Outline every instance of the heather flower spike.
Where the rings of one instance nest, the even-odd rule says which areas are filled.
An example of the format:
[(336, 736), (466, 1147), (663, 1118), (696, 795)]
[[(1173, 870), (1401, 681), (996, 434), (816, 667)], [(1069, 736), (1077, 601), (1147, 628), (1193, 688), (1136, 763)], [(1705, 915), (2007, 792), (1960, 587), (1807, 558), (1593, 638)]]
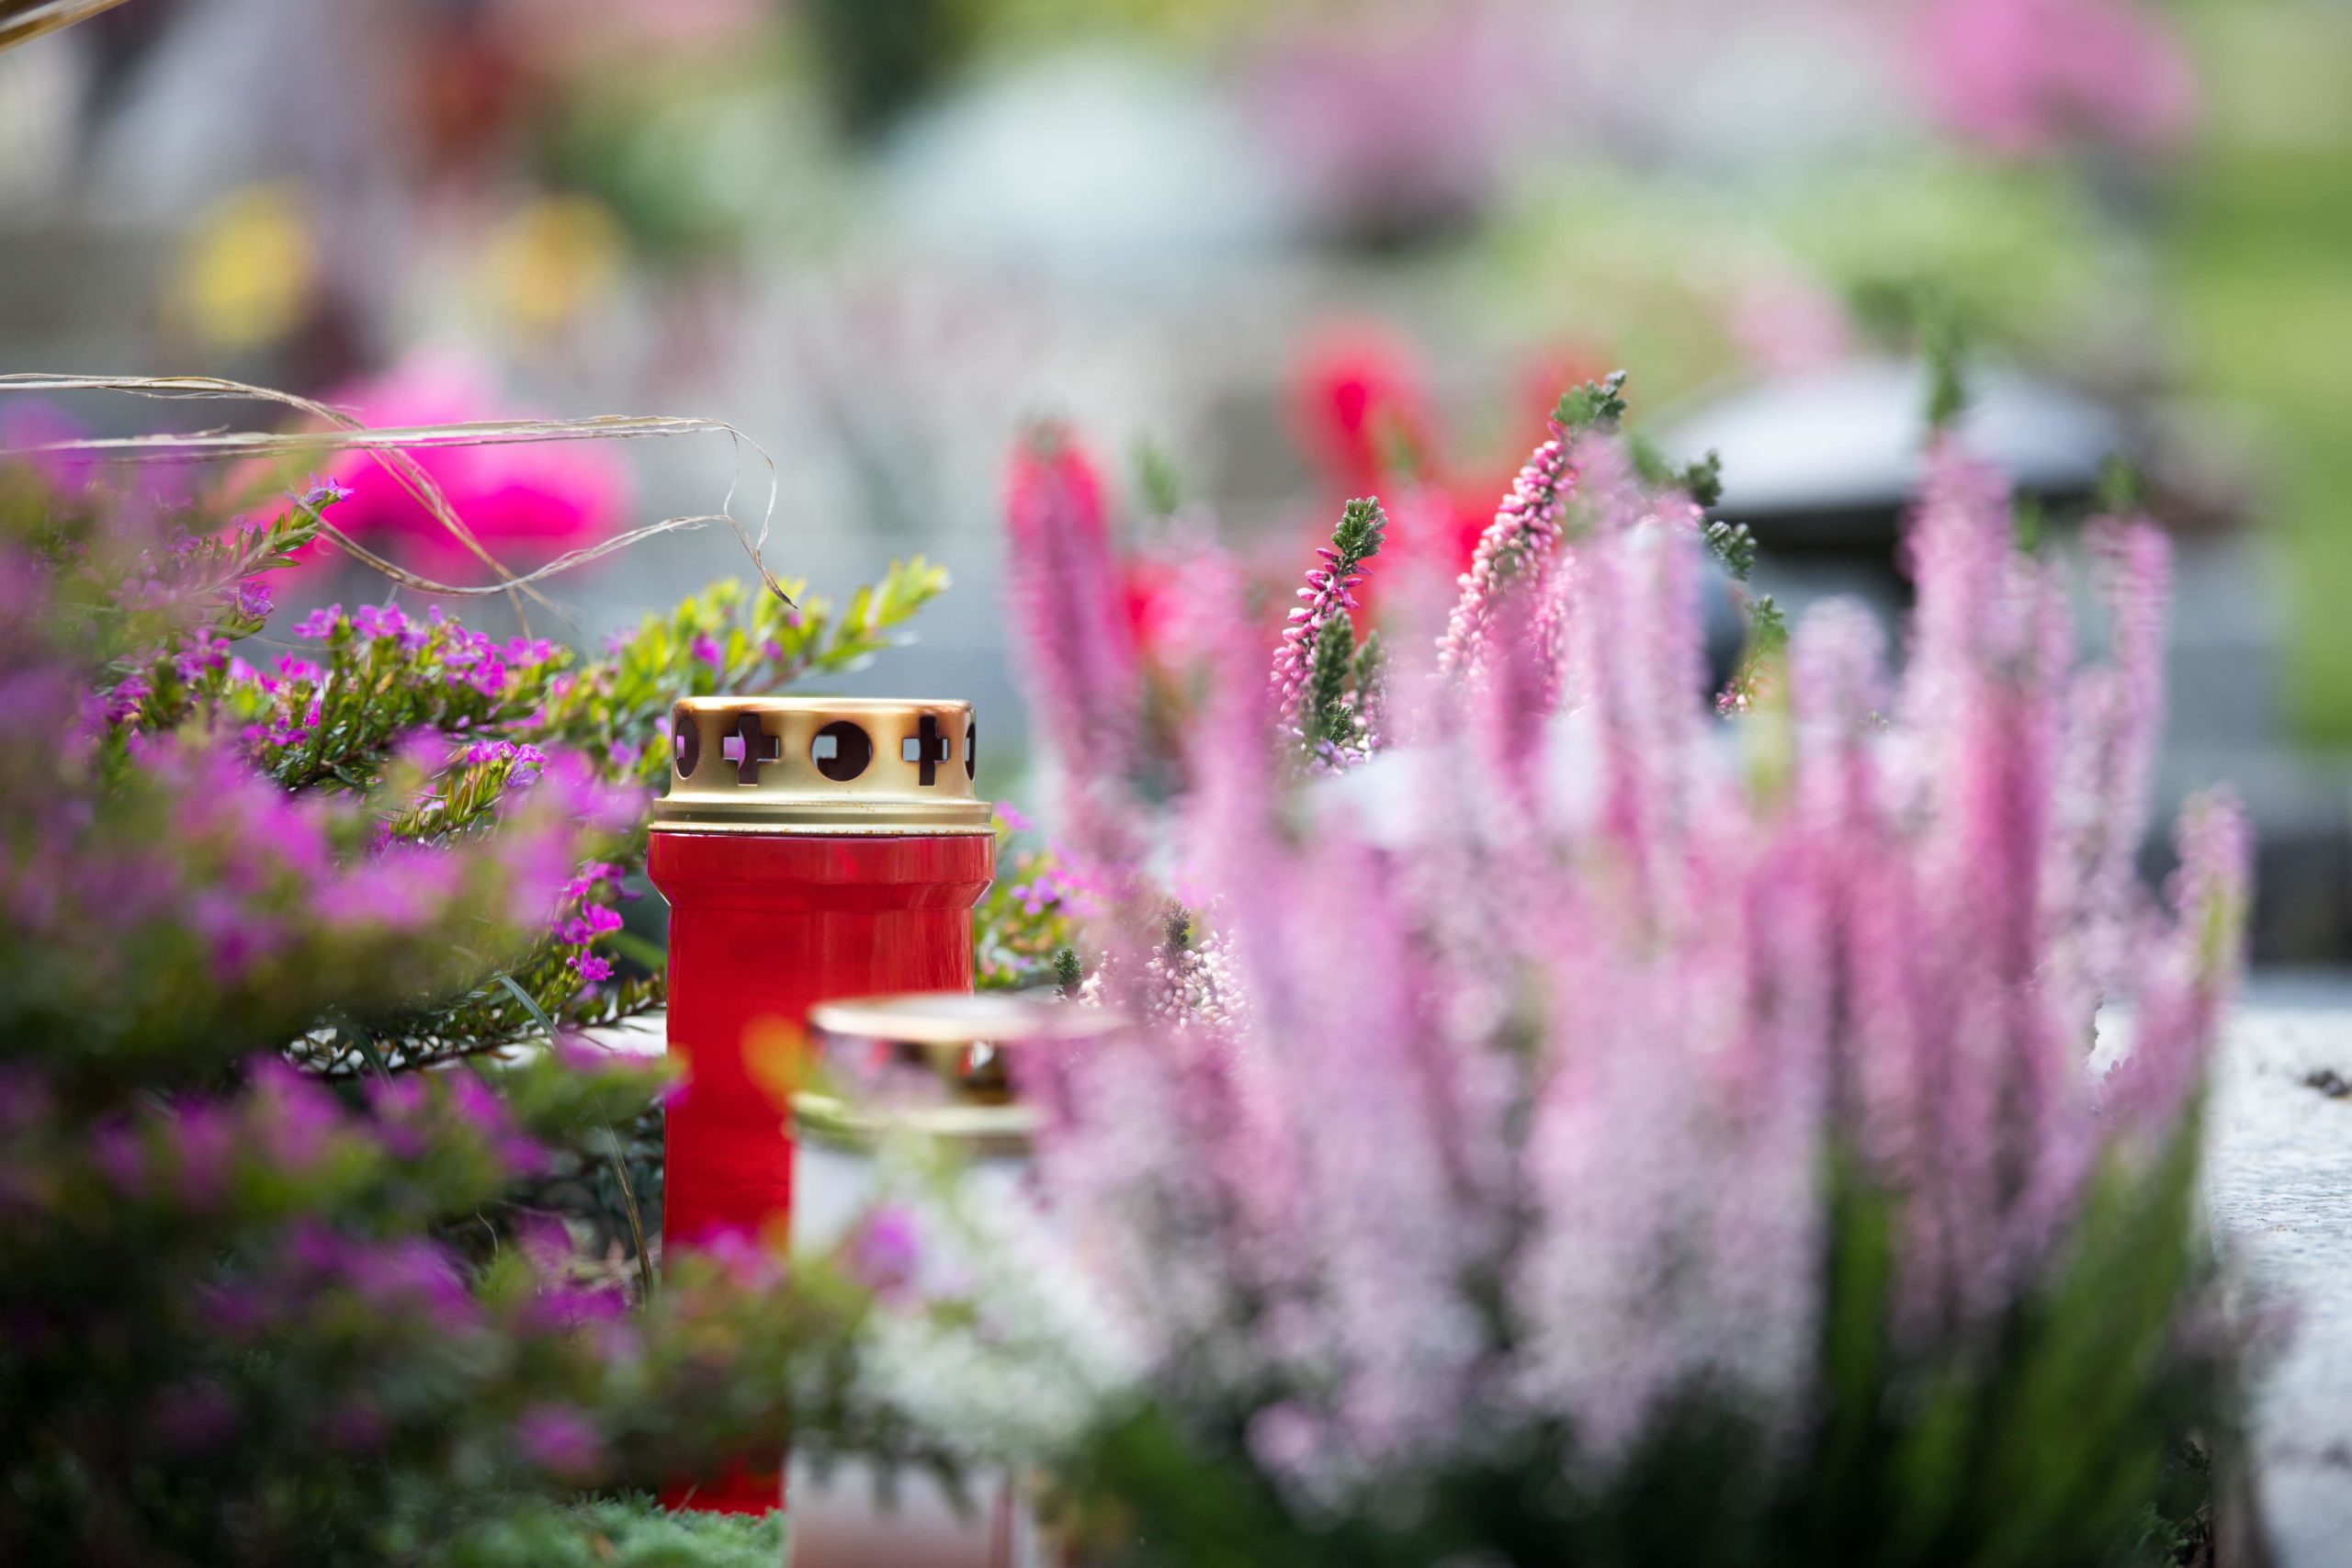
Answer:
[(1328, 766), (1361, 759), (1373, 745), (1368, 721), (1377, 652), (1369, 639), (1359, 649), (1351, 615), (1360, 607), (1352, 591), (1363, 581), (1363, 570), (1383, 545), (1388, 520), (1376, 499), (1348, 502), (1329, 546), (1317, 550), (1320, 564), (1309, 570), (1296, 596), (1303, 602), (1290, 610), (1270, 677), (1281, 725), (1298, 739), (1310, 759)]
[(1535, 595), (1544, 596), (1552, 558), (1560, 542), (1566, 499), (1577, 481), (1577, 468), (1572, 448), (1580, 432), (1612, 432), (1627, 407), (1621, 394), (1626, 374), (1620, 370), (1600, 382), (1584, 384), (1564, 395), (1548, 420), (1548, 436), (1529, 457), (1476, 547), (1470, 570), (1460, 580), (1461, 593), (1439, 645), (1439, 668), (1445, 674), (1467, 674), (1479, 667), (1497, 598), (1525, 578)]

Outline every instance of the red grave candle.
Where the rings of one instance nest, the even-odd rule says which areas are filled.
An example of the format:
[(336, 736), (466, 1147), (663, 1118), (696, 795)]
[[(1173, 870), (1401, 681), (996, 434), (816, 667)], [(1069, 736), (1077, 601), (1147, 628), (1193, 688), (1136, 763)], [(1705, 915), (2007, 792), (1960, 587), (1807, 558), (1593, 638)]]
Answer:
[[(809, 1007), (825, 1000), (889, 992), (970, 989), (973, 982), (972, 911), (994, 874), (989, 807), (973, 793), (975, 730), (967, 704), (811, 698), (687, 698), (674, 709), (672, 788), (654, 809), (648, 861), (651, 879), (670, 903), (668, 1051), (685, 1068), (686, 1082), (667, 1111), (662, 1234), (666, 1254), (729, 1230), (775, 1239), (790, 1219), (793, 1149), (777, 1094), (775, 1053), (797, 1050)], [(781, 1472), (764, 1457), (725, 1475), (665, 1487), (666, 1503), (707, 1510), (763, 1513), (781, 1503)]]

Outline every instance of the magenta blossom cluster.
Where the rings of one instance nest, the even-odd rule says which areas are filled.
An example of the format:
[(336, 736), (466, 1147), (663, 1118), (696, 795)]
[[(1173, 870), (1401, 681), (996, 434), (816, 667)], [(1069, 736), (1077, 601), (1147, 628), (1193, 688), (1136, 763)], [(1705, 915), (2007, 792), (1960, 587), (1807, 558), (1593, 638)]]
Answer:
[[(2234, 973), (2248, 851), (2245, 824), (2224, 800), (2192, 803), (2177, 833), (2181, 866), (2161, 899), (2134, 876), (2159, 717), (2165, 543), (2143, 520), (2095, 525), (2108, 657), (2080, 663), (2062, 566), (2021, 551), (1996, 478), (1951, 446), (1938, 447), (1909, 543), (1919, 595), (1899, 677), (1865, 611), (1833, 602), (1804, 620), (1774, 700), (1725, 722), (1704, 689), (1702, 517), (1686, 497), (1643, 487), (1614, 437), (1579, 435), (1589, 525), (1560, 538), (1556, 498), (1573, 466), (1556, 440), (1531, 467), (1437, 657), (1391, 675), (1400, 747), (1292, 799), (1275, 706), (1250, 660), (1227, 654), (1171, 831), (1200, 930), (1096, 931), (1104, 956), (1092, 988), (1148, 1022), (1125, 1041), (1072, 1053), (1045, 1076), (1044, 1184), (1089, 1279), (1145, 1346), (1150, 1388), (1187, 1431), (1243, 1430), (1250, 1460), (1310, 1516), (1545, 1433), (1566, 1432), (1577, 1475), (1602, 1478), (1701, 1397), (1790, 1440), (1815, 1428), (1826, 1397), (1820, 1346), (1834, 1164), (1849, 1157), (1892, 1214), (1891, 1342), (1923, 1361), (1989, 1352), (2003, 1325), (2052, 1286), (2105, 1171), (2145, 1172), (2181, 1141)], [(1509, 615), (1495, 601), (1505, 544), (1551, 557)], [(2110, 1069), (2093, 1056), (2099, 1008), (2132, 1005), (2131, 1046)], [(1169, 1006), (1170, 981), (1215, 968), (1209, 1004)], [(1247, 622), (1228, 607), (1225, 641), (1246, 646)]]
[(560, 947), (575, 950), (567, 953), (564, 962), (590, 986), (611, 979), (614, 970), (610, 959), (591, 950), (592, 944), (623, 928), (622, 915), (610, 900), (632, 897), (621, 885), (622, 869), (610, 862), (588, 862), (564, 885), (552, 925), (553, 936)]
[[(152, 1266), (186, 1260), (188, 1282), (139, 1322), (149, 1352), (170, 1348), (179, 1360), (172, 1380), (158, 1386), (141, 1429), (119, 1434), (145, 1462), (167, 1467), (196, 1462), (206, 1449), (254, 1441), (256, 1428), (284, 1430), (288, 1408), (266, 1369), (300, 1379), (308, 1438), (329, 1452), (369, 1458), (447, 1434), (447, 1413), (402, 1384), (428, 1364), (481, 1404), (480, 1420), (494, 1428), (502, 1404), (513, 1410), (507, 1451), (556, 1483), (596, 1480), (606, 1469), (600, 1427), (561, 1400), (571, 1389), (598, 1389), (605, 1367), (640, 1357), (623, 1292), (567, 1278), (572, 1247), (552, 1217), (525, 1215), (507, 1278), (487, 1289), (470, 1260), (414, 1227), (435, 1213), (478, 1207), (547, 1159), (499, 1096), (473, 1074), (408, 1075), (373, 1084), (360, 1111), (274, 1056), (246, 1063), (240, 1092), (155, 1103), (101, 1121), (76, 1140), (40, 1073), (17, 1067), (0, 1075), (1, 1311), (20, 1364), (63, 1364), (79, 1336), (111, 1333), (140, 1291), (163, 1286)], [(44, 1299), (62, 1261), (101, 1253), (134, 1226), (146, 1268), (121, 1280), (115, 1304), (63, 1314)]]
[(518, 676), (535, 673), (556, 660), (557, 649), (548, 640), (526, 637), (501, 640), (449, 619), (436, 604), (423, 619), (413, 618), (397, 605), (359, 605), (346, 616), (339, 604), (314, 610), (293, 626), (295, 636), (333, 645), (385, 643), (410, 656), (428, 651), (438, 659), (447, 683), (465, 686), (487, 698), (503, 699), (514, 688)]

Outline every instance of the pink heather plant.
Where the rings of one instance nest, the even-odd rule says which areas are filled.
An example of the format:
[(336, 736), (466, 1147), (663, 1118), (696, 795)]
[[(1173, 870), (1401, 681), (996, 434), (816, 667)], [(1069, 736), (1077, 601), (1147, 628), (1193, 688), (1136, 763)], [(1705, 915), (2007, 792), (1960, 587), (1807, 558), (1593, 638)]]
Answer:
[[(2193, 803), (2177, 834), (2181, 867), (2160, 902), (2133, 877), (2158, 719), (2165, 543), (2143, 519), (2096, 522), (2108, 657), (2082, 664), (2058, 565), (2017, 550), (2007, 499), (1991, 471), (1939, 442), (1909, 542), (1919, 594), (1898, 677), (1867, 614), (1836, 602), (1807, 615), (1766, 698), (1725, 721), (1703, 687), (1698, 583), (1710, 533), (1686, 494), (1645, 484), (1614, 436), (1589, 427), (1529, 466), (1433, 659), (1390, 675), (1399, 748), (1295, 799), (1285, 783), (1287, 646), (1270, 692), (1224, 612), (1216, 686), (1172, 829), (1196, 922), (1096, 928), (1093, 990), (1147, 1021), (1125, 1040), (1057, 1059), (1036, 1080), (1051, 1111), (1041, 1177), (1084, 1287), (1137, 1349), (1139, 1370), (1059, 1462), (1130, 1527), (1107, 1542), (1138, 1559), (1374, 1562), (1583, 1561), (1607, 1539), (1632, 1562), (1878, 1561), (1901, 1540), (1917, 1561), (1973, 1561), (1987, 1538), (2023, 1542), (2020, 1562), (2097, 1562), (2132, 1540), (2200, 1362), (2183, 1339), (2198, 1085), (2235, 973), (2248, 851), (2244, 823), (2224, 800)], [(1089, 577), (1035, 581), (1024, 624), (1037, 663), (1069, 660)], [(2110, 1071), (2093, 1066), (2095, 1013), (2129, 1002), (2132, 1043)], [(1206, 954), (1217, 986), (1184, 988)], [(1581, 471), (1573, 517), (1556, 496)]]
[(1108, 787), (1125, 777), (1137, 760), (1140, 715), (1138, 660), (1121, 598), (1101, 480), (1093, 463), (1058, 426), (1034, 430), (1015, 451), (1005, 491), (1011, 600), (1020, 639), (1028, 656), (1025, 675), (1041, 737), (1058, 764), (1068, 818), (1066, 842), (1082, 875), (1099, 864), (1118, 863), (1133, 852)]

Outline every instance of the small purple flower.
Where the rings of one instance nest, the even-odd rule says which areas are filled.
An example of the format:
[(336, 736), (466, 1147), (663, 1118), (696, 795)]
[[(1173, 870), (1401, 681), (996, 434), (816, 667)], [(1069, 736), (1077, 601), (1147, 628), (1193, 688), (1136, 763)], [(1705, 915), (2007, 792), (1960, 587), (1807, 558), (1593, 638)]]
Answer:
[(593, 941), (597, 937), (621, 929), (623, 921), (618, 911), (607, 906), (589, 905), (582, 908), (578, 915), (564, 919), (554, 927), (559, 940), (570, 945), (581, 945)]
[(630, 1306), (627, 1293), (618, 1288), (579, 1285), (558, 1280), (544, 1285), (531, 1305), (530, 1317), (535, 1326), (548, 1332), (569, 1333), (584, 1326), (609, 1323), (626, 1315)]
[(240, 617), (251, 620), (265, 620), (274, 608), (274, 590), (270, 584), (253, 579), (242, 579), (235, 584), (233, 592), (233, 608)]
[(902, 1295), (912, 1286), (922, 1254), (920, 1235), (911, 1213), (898, 1205), (885, 1205), (876, 1208), (857, 1229), (846, 1250), (844, 1259), (849, 1274), (879, 1296), (889, 1298)]
[(111, 688), (105, 700), (102, 710), (105, 722), (113, 725), (130, 723), (137, 717), (144, 702), (153, 691), (144, 673), (134, 672)]
[(576, 1407), (548, 1403), (526, 1409), (515, 1418), (511, 1431), (516, 1450), (529, 1464), (554, 1476), (577, 1483), (599, 1473), (604, 1464), (604, 1442), (594, 1425)]
[(716, 669), (723, 662), (723, 654), (719, 645), (709, 634), (698, 634), (691, 645), (691, 656), (694, 660)]
[(409, 619), (397, 605), (362, 605), (353, 612), (351, 620), (355, 635), (367, 640), (381, 637), (404, 638), (410, 628)]
[(317, 512), (348, 498), (352, 492), (349, 487), (333, 478), (322, 478), (314, 474), (310, 477), (306, 489), (299, 499), (300, 505), (306, 510)]
[(209, 627), (199, 628), (175, 659), (175, 668), (181, 681), (192, 683), (207, 673), (224, 670), (228, 660), (228, 642)]
[(342, 619), (342, 608), (339, 603), (314, 610), (296, 624), (292, 629), (294, 635), (306, 639), (322, 640), (333, 636)]
[(173, 1156), (175, 1192), (184, 1206), (198, 1212), (212, 1210), (221, 1201), (237, 1152), (238, 1131), (230, 1114), (218, 1103), (198, 1100), (183, 1104), (166, 1130)]
[(355, 1249), (344, 1267), (344, 1280), (356, 1297), (373, 1311), (389, 1314), (417, 1313), (439, 1333), (448, 1334), (471, 1326), (479, 1320), (476, 1305), (447, 1253), (436, 1244), (419, 1236)]
[(507, 668), (503, 660), (492, 656), (474, 664), (464, 677), (464, 682), (481, 694), (493, 699), (500, 699), (507, 694), (509, 680)]
[(622, 874), (620, 867), (613, 863), (600, 861), (583, 862), (574, 877), (565, 886), (565, 897), (573, 898), (583, 897), (601, 887), (616, 883)]
[(366, 1093), (375, 1117), (377, 1140), (397, 1159), (413, 1162), (423, 1159), (427, 1152), (427, 1139), (423, 1122), (426, 1090), (419, 1077), (411, 1075), (370, 1081)]
[(615, 970), (608, 960), (592, 953), (583, 953), (574, 955), (570, 961), (570, 966), (577, 972), (584, 982), (593, 985), (609, 980)]
[(284, 1172), (298, 1173), (310, 1169), (324, 1157), (345, 1121), (333, 1098), (317, 1083), (280, 1059), (265, 1056), (253, 1068), (248, 1101), (263, 1157)]
[(286, 933), (277, 918), (254, 908), (220, 887), (200, 890), (190, 902), (187, 914), (187, 925), (210, 943), (214, 976), (224, 985), (235, 985), (248, 974), (254, 964), (282, 946)]
[[(782, 1261), (776, 1254), (742, 1228), (719, 1227), (695, 1238), (694, 1254), (715, 1264), (732, 1285), (741, 1290), (752, 1291), (767, 1289), (782, 1279)], [(675, 1095), (669, 1102), (677, 1103)]]
[(116, 1191), (126, 1198), (138, 1199), (145, 1194), (148, 1167), (144, 1144), (137, 1130), (125, 1122), (112, 1121), (97, 1126), (90, 1135), (92, 1166)]

